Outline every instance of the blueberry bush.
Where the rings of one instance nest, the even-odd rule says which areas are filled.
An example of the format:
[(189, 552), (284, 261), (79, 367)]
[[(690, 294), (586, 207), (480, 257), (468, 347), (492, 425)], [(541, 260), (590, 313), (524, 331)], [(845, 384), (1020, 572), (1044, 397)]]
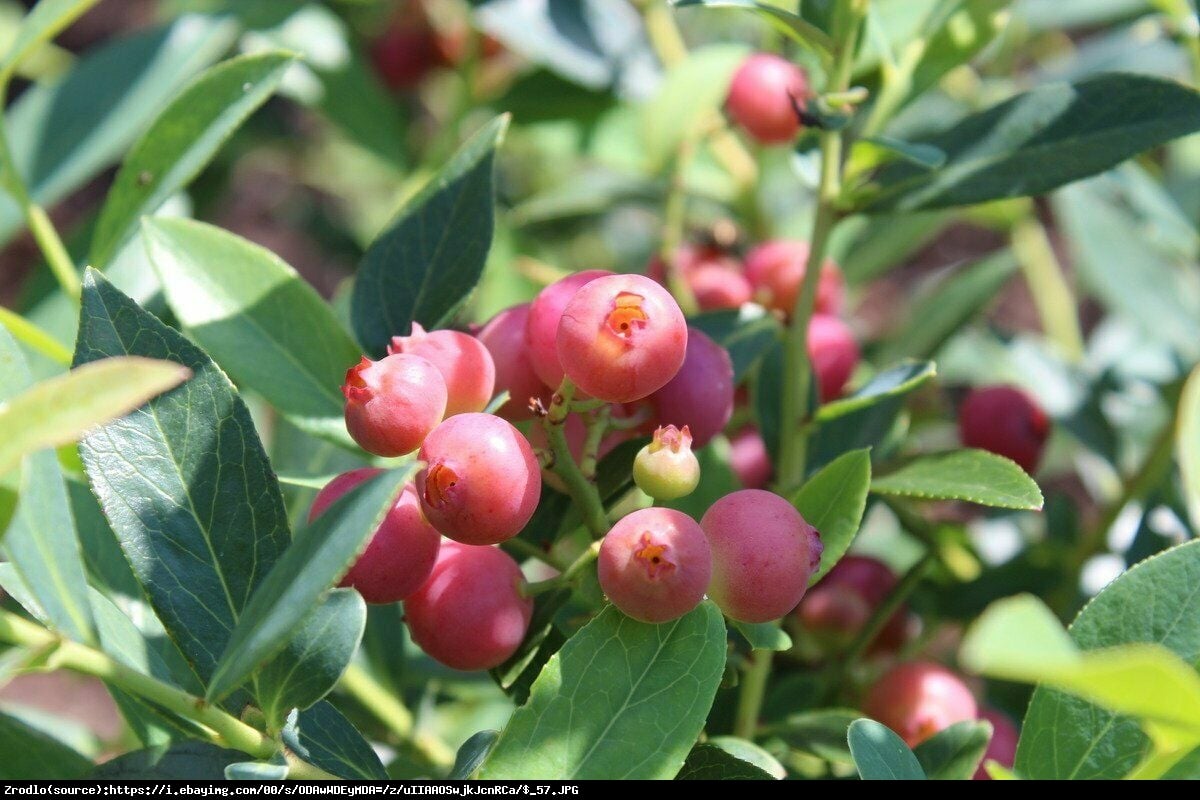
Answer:
[[(0, 266), (0, 742), (0, 778), (420, 779), (965, 779), (1200, 778), (1200, 22), (1189, 0), (45, 0), (0, 2)], [(49, 700), (83, 682), (101, 709), (85, 718)]]

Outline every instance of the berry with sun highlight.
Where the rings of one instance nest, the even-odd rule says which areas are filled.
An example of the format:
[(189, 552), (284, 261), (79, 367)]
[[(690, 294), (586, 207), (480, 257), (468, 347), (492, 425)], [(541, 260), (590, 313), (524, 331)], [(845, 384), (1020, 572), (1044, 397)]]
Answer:
[(495, 385), (495, 365), (487, 348), (477, 339), (465, 333), (449, 330), (425, 331), (418, 323), (413, 323), (411, 334), (406, 337), (393, 337), (388, 347), (389, 354), (408, 354), (424, 358), (435, 366), (443, 376), (447, 390), (446, 417), (463, 413), (483, 411), (492, 399)]
[(443, 417), (447, 402), (447, 388), (442, 375), (432, 363), (418, 356), (398, 354), (374, 362), (364, 357), (361, 362), (348, 370), (342, 390), (345, 398), (344, 412), (347, 429), (353, 439), (365, 450), (378, 456), (393, 457), (404, 455), (416, 449)]
[(863, 703), (862, 710), (870, 717), (892, 729), (912, 748), (953, 724), (975, 719), (977, 714), (976, 702), (971, 692), (959, 677), (941, 665), (931, 662), (919, 661), (899, 664), (888, 671), (869, 689)]
[(599, 270), (588, 270), (571, 274), (544, 288), (531, 303), (526, 323), (526, 339), (529, 360), (534, 371), (546, 386), (556, 390), (565, 374), (559, 359), (557, 344), (557, 333), (565, 308), (578, 290), (597, 278), (611, 276), (610, 272)]
[(691, 517), (678, 511), (661, 508), (648, 508), (631, 513), (618, 522), (604, 537), (598, 557), (598, 575), (601, 588), (612, 603), (628, 616), (644, 622), (661, 623), (675, 619), (694, 609), (702, 600), (710, 580), (712, 566), (710, 548), (703, 531)]
[(798, 66), (779, 56), (767, 53), (758, 53), (749, 57), (740, 65), (731, 82), (726, 102), (726, 110), (733, 119), (755, 139), (765, 144), (784, 144), (795, 138), (802, 126), (796, 107), (804, 108), (809, 89), (806, 75)]

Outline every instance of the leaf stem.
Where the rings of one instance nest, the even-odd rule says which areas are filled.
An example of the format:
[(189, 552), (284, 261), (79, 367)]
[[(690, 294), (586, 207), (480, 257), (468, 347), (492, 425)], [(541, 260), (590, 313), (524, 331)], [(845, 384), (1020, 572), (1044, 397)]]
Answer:
[(1015, 224), (1011, 233), (1011, 244), (1031, 293), (1045, 332), (1069, 360), (1078, 363), (1084, 356), (1084, 342), (1077, 313), (1075, 300), (1044, 228), (1031, 211), (1028, 215)]
[(601, 538), (608, 532), (609, 526), (602, 502), (593, 479), (586, 476), (572, 456), (564, 431), (564, 423), (571, 410), (575, 392), (574, 383), (565, 376), (551, 400), (551, 404), (543, 422), (553, 457), (552, 471), (559, 476), (572, 499), (582, 515), (584, 522), (594, 539)]
[(69, 367), (72, 360), (72, 353), (50, 334), (24, 317), (0, 305), (0, 325), (6, 326), (15, 338), (60, 365)]
[(772, 665), (774, 653), (769, 650), (753, 650), (749, 656), (750, 664), (742, 676), (733, 729), (733, 735), (753, 741)]
[(611, 412), (610, 407), (606, 404), (599, 409), (587, 415), (586, 424), (587, 433), (580, 464), (581, 473), (590, 481), (594, 481), (597, 469), (600, 445), (608, 429)]
[(533, 597), (546, 592), (572, 585), (581, 573), (597, 559), (601, 545), (601, 541), (594, 541), (559, 575), (545, 580), (527, 584), (524, 590), (525, 597)]
[(516, 536), (502, 543), (502, 548), (518, 555), (540, 561), (560, 571), (565, 568), (563, 563), (537, 545)]
[(346, 670), (338, 685), (381, 722), (398, 738), (401, 744), (429, 766), (445, 770), (453, 765), (455, 754), (440, 738), (416, 731), (416, 726), (411, 712), (364, 668), (357, 664), (351, 664)]

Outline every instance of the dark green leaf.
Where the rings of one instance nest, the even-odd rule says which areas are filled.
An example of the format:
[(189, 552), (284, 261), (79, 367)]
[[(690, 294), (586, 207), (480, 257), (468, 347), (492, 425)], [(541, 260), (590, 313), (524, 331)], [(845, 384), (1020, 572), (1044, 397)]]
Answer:
[(451, 780), (467, 780), (478, 769), (491, 751), (500, 735), (500, 731), (492, 730), (483, 730), (474, 734), (466, 740), (457, 752), (454, 765), (448, 777)]
[(856, 720), (849, 726), (848, 743), (856, 767), (862, 780), (921, 780), (925, 778), (922, 768), (914, 754), (896, 734), (880, 723), (865, 718)]
[(708, 601), (674, 622), (655, 626), (634, 621), (610, 606), (573, 636), (547, 665), (533, 687), (529, 701), (514, 713), (481, 771), (484, 779), (502, 779), (673, 778), (702, 728), (724, 671), (726, 634), (720, 612)]
[(692, 749), (675, 779), (680, 780), (774, 780), (774, 777), (758, 767), (733, 755), (725, 750), (712, 744), (699, 744)]
[(802, 752), (811, 754), (835, 763), (846, 764), (854, 763), (847, 745), (847, 738), (850, 725), (862, 716), (860, 711), (834, 708), (808, 711), (788, 716), (774, 731), (792, 747)]
[(894, 472), (874, 479), (870, 489), (876, 493), (925, 499), (962, 500), (984, 506), (1022, 510), (1039, 510), (1043, 504), (1041, 490), (1023, 469), (1010, 460), (982, 450), (968, 449), (917, 458)]
[(104, 268), (133, 234), (141, 217), (152, 213), (173, 194), (188, 185), (243, 122), (276, 91), (294, 58), (291, 54), (269, 52), (235, 58), (213, 67), (190, 83), (161, 113), (131, 149), (115, 179), (96, 224), (89, 259), (90, 266)]
[(870, 449), (861, 449), (847, 452), (825, 466), (810, 478), (798, 491), (792, 501), (806, 521), (817, 529), (824, 547), (820, 565), (809, 581), (810, 586), (814, 584), (830, 570), (848, 550), (861, 524), (871, 480)]
[(102, 427), (81, 442), (80, 453), (94, 490), (142, 587), (170, 635), (203, 681), (209, 678), (248, 598), (289, 542), (288, 525), (279, 490), (249, 414), (226, 377), (204, 353), (111, 286), (93, 270), (85, 276), (76, 363), (85, 363), (115, 355), (138, 355), (171, 359), (192, 369), (193, 379), (127, 416)]
[(878, 158), (873, 160), (881, 162), (895, 158), (899, 158), (921, 168), (928, 169), (936, 169), (944, 165), (946, 160), (946, 153), (938, 148), (928, 145), (908, 142), (891, 137), (877, 135), (860, 139), (859, 143), (866, 143), (876, 148), (886, 154), (887, 158)]
[(1200, 129), (1200, 95), (1178, 83), (1144, 76), (1112, 73), (1078, 82), (1043, 85), (968, 118), (924, 143), (945, 151), (949, 159), (943, 168), (931, 172), (908, 164), (891, 164), (880, 171), (876, 178), (878, 193), (866, 199), (866, 211), (908, 211), (973, 204), (1004, 198), (1038, 195), (1112, 167), (1137, 154)]
[(688, 320), (689, 326), (699, 329), (727, 350), (733, 363), (735, 384), (740, 383), (745, 375), (778, 340), (780, 325), (772, 315), (749, 311), (751, 307), (747, 306), (745, 310), (725, 310), (706, 313)]
[(836, 419), (881, 403), (889, 398), (902, 396), (911, 393), (936, 375), (936, 367), (933, 362), (925, 361), (907, 360), (875, 375), (867, 384), (850, 396), (822, 405), (817, 414), (818, 421), (823, 422)]
[(206, 696), (210, 701), (222, 698), (240, 686), (251, 674), (284, 646), (296, 628), (314, 609), (322, 595), (336, 583), (362, 551), (405, 485), (416, 471), (416, 465), (412, 462), (404, 467), (382, 473), (367, 480), (337, 500), (317, 519), (297, 532), (291, 543), (251, 595), (227, 643), (209, 682)]
[(357, 650), (366, 622), (366, 605), (358, 592), (352, 589), (338, 589), (331, 592), (295, 629), (283, 650), (264, 668), (259, 677), (259, 701), (264, 714), (272, 725), (281, 725), (292, 708), (306, 709), (325, 696), (339, 680)]
[(370, 63), (359, 52), (352, 52), (344, 63), (336, 65), (309, 64), (324, 85), (319, 104), (326, 119), (343, 130), (352, 140), (396, 167), (403, 167), (407, 129), (401, 109)]
[(99, 780), (223, 780), (225, 776), (224, 770), (229, 765), (244, 760), (245, 754), (238, 751), (225, 749), (206, 743), (192, 741), (137, 751), (119, 756), (95, 768), (88, 777)]
[(832, 56), (833, 42), (825, 31), (798, 15), (787, 11), (776, 5), (750, 0), (672, 0), (672, 4), (677, 7), (700, 6), (712, 8), (739, 8), (753, 11), (796, 42), (817, 52), (828, 59)]
[(347, 368), (358, 362), (361, 352), (314, 289), (273, 253), (212, 225), (181, 219), (150, 219), (144, 224), (143, 235), (151, 262), (160, 276), (170, 306), (190, 335), (243, 387), (254, 390), (303, 429), (346, 442), (340, 389)]
[(993, 732), (991, 724), (985, 720), (960, 722), (947, 727), (917, 746), (913, 751), (928, 778), (932, 780), (971, 780), (983, 757)]
[(752, 649), (776, 651), (786, 651), (792, 648), (793, 643), (791, 638), (780, 626), (778, 622), (758, 623), (746, 623), (730, 619), (730, 624), (751, 645)]
[(375, 752), (357, 729), (328, 701), (322, 701), (298, 715), (293, 714), (283, 732), (283, 742), (303, 760), (339, 777), (354, 780), (381, 780), (387, 778), (387, 773)]
[(370, 246), (359, 268), (352, 301), (353, 323), (360, 342), (372, 357), (382, 356), (392, 336), (407, 334), (414, 320), (431, 329), (446, 323), (454, 314), (480, 279), (491, 242), (494, 225), (494, 156), (510, 118), (501, 115), (475, 134), (401, 211)]
[(499, 666), (489, 671), (500, 687), (519, 705), (524, 704), (528, 698), (531, 686), (548, 661), (565, 644), (566, 638), (554, 623), (555, 616), (571, 600), (572, 590), (564, 588), (540, 594), (535, 597), (534, 611), (524, 640), (513, 655)]
[(50, 777), (61, 780), (77, 779), (85, 775), (93, 768), (91, 760), (67, 744), (11, 714), (0, 712), (0, 752), (6, 753), (6, 757), (0, 760), (0, 780), (43, 780)]
[(1200, 746), (1187, 754), (1162, 776), (1161, 780), (1200, 780)]

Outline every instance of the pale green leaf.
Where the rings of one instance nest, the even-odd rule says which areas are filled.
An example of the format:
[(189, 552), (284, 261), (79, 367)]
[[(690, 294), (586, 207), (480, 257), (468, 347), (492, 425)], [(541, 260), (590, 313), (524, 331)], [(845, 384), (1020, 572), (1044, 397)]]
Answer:
[(887, 475), (876, 477), (871, 485), (872, 491), (882, 494), (939, 500), (962, 500), (984, 506), (1022, 510), (1036, 510), (1042, 508), (1043, 500), (1040, 489), (1024, 470), (1010, 460), (983, 450), (966, 449), (940, 454), (919, 457)]

